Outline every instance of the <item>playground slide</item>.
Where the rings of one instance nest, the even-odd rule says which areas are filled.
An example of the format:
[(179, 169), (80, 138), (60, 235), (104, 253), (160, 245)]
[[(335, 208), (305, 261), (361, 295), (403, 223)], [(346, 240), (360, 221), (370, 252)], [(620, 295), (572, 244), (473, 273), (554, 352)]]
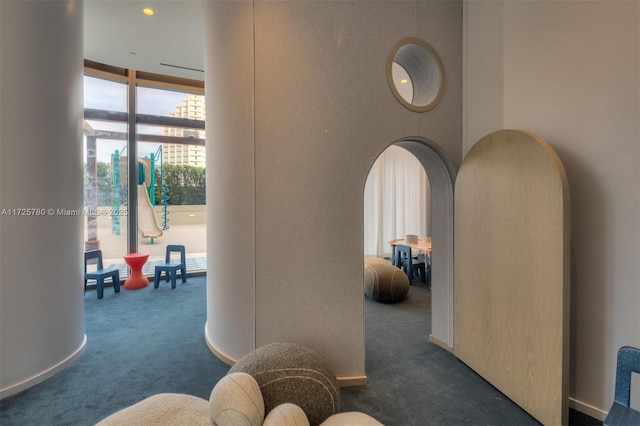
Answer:
[(144, 184), (140, 184), (138, 187), (138, 228), (141, 235), (146, 238), (154, 238), (162, 236), (163, 232), (159, 224), (154, 210), (149, 198), (146, 188)]

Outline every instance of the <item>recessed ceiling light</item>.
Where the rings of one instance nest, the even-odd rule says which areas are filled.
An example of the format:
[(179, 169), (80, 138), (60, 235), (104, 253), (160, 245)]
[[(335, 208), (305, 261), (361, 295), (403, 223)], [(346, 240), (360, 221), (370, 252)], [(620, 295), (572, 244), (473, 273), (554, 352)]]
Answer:
[(401, 82), (400, 83), (404, 84), (408, 83), (408, 80), (407, 79), (403, 79), (399, 81)]
[(144, 8), (143, 11), (143, 13), (149, 16), (151, 16), (155, 13), (154, 12), (152, 9), (148, 8)]

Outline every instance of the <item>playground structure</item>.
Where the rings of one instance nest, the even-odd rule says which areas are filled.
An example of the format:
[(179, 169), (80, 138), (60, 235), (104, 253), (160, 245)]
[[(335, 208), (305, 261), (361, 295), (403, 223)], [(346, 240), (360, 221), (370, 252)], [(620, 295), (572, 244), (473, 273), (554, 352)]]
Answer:
[[(137, 207), (138, 217), (138, 231), (142, 237), (151, 239), (151, 243), (163, 234), (163, 230), (169, 229), (168, 190), (163, 184), (162, 165), (162, 151), (160, 147), (156, 153), (144, 158), (138, 158), (137, 184), (138, 203)], [(126, 164), (127, 157), (122, 155), (126, 147), (119, 151), (117, 149), (112, 155), (113, 185), (113, 211), (118, 212), (120, 208), (120, 196), (122, 184), (120, 177), (121, 164)], [(162, 200), (162, 227), (154, 211), (155, 202), (156, 173), (156, 158), (160, 158), (160, 184)], [(112, 215), (112, 233), (120, 235), (120, 219), (118, 215)]]
[[(166, 167), (164, 167), (162, 145), (156, 147), (137, 157), (133, 169), (129, 163), (132, 159), (128, 154), (128, 133), (115, 130), (95, 129), (89, 121), (84, 120), (85, 147), (84, 206), (84, 250), (102, 249), (107, 265), (120, 265), (122, 278), (128, 274), (122, 255), (128, 252), (130, 218), (139, 217), (135, 226), (138, 230), (138, 246), (134, 249), (150, 255), (148, 264), (163, 258), (165, 244), (185, 244), (190, 271), (204, 270), (206, 263), (206, 207), (203, 202), (195, 205), (169, 205), (169, 192)], [(137, 134), (137, 142), (145, 142), (139, 148), (148, 149), (150, 143), (161, 144), (156, 135)], [(137, 215), (129, 214), (128, 193), (130, 183), (131, 189), (137, 191)], [(105, 118), (105, 114), (86, 109), (85, 113), (102, 122)], [(193, 143), (193, 138), (183, 138), (184, 142)], [(171, 230), (168, 225), (171, 216)], [(198, 144), (205, 145), (201, 139)], [(135, 171), (137, 175), (128, 175)]]
[[(109, 259), (120, 259), (121, 253), (129, 251), (128, 238), (122, 238), (129, 233), (130, 219), (138, 217), (135, 224), (144, 251), (154, 255), (155, 249), (154, 239), (160, 238), (166, 243), (187, 244), (189, 256), (206, 252), (200, 237), (206, 224), (204, 203), (184, 205), (169, 205), (169, 189), (163, 157), (162, 143), (177, 140), (183, 143), (204, 145), (204, 141), (191, 138), (163, 137), (141, 133), (137, 135), (137, 142), (144, 142), (138, 149), (148, 149), (152, 143), (157, 145), (131, 163), (132, 158), (127, 154), (129, 133), (115, 130), (95, 129), (90, 121), (84, 120), (85, 151), (85, 190), (83, 215), (85, 220), (85, 250), (103, 249)], [(120, 115), (113, 117), (104, 111), (85, 110), (85, 115), (100, 121), (119, 121)], [(128, 190), (137, 191), (136, 214), (129, 210)], [(191, 242), (185, 235), (194, 234)], [(171, 217), (171, 230), (169, 230), (169, 217)], [(103, 145), (108, 145), (109, 149), (105, 151)]]
[[(162, 236), (164, 231), (169, 229), (168, 189), (163, 185), (162, 162), (162, 150), (160, 146), (156, 153), (144, 158), (138, 158), (137, 164), (138, 184), (137, 192), (138, 196), (137, 210), (138, 214), (138, 229), (141, 236), (149, 239), (152, 244), (155, 238)], [(85, 250), (94, 249), (99, 247), (97, 214), (98, 210), (97, 199), (98, 185), (95, 149), (97, 136), (87, 135), (87, 172), (85, 188), (86, 194), (85, 204), (88, 212), (87, 219), (87, 240), (85, 244)], [(121, 217), (128, 207), (126, 203), (126, 178), (121, 180), (122, 170), (126, 175), (127, 165), (126, 146), (120, 150), (116, 149), (111, 155), (111, 212), (110, 217), (112, 234), (120, 236), (121, 228)], [(162, 208), (161, 221), (159, 221), (154, 208), (156, 196), (156, 172), (159, 172), (159, 183)], [(156, 169), (156, 160), (159, 160), (159, 165)]]
[(160, 226), (158, 219), (153, 208), (155, 199), (155, 169), (153, 165), (154, 159), (152, 153), (151, 158), (138, 159), (138, 204), (137, 208), (138, 214), (138, 229), (142, 237), (146, 238), (150, 238), (152, 243), (155, 238), (162, 236), (163, 230)]

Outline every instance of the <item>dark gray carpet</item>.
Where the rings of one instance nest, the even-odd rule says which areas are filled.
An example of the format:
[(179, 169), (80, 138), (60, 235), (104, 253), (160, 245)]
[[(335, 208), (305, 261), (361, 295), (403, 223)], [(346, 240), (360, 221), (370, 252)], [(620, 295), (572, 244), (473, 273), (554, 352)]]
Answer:
[[(364, 411), (389, 426), (432, 425), (539, 425), (537, 421), (465, 365), (449, 352), (429, 342), (431, 295), (429, 287), (413, 279), (407, 298), (402, 303), (387, 305), (365, 298), (366, 370), (368, 378), (367, 387), (342, 388), (342, 411)], [(574, 426), (601, 425), (600, 421), (570, 409), (569, 414), (569, 424)]]
[(112, 413), (154, 394), (166, 392), (185, 393), (207, 399), (215, 383), (227, 373), (229, 367), (214, 356), (204, 342), (204, 326), (206, 319), (205, 277), (190, 277), (185, 284), (178, 282), (177, 288), (172, 290), (169, 283), (162, 283), (157, 290), (152, 285), (140, 290), (131, 291), (122, 289), (117, 295), (110, 286), (104, 289), (104, 299), (97, 299), (95, 290), (88, 290), (85, 296), (86, 350), (71, 366), (44, 382), (21, 393), (0, 401), (0, 422), (1, 426), (18, 425), (92, 425)]
[[(92, 425), (108, 415), (155, 393), (169, 392), (184, 393), (207, 399), (215, 383), (230, 369), (210, 352), (204, 340), (204, 325), (206, 317), (205, 277), (192, 277), (172, 291), (170, 285), (114, 294), (112, 288), (105, 289), (104, 299), (98, 301), (94, 290), (88, 290), (85, 298), (87, 349), (76, 362), (52, 378), (21, 393), (0, 401), (0, 422), (1, 426), (26, 425)], [(342, 388), (341, 393), (342, 411), (364, 411), (387, 425), (529, 425), (537, 422), (449, 353), (428, 341), (430, 325), (430, 290), (423, 284), (413, 284), (406, 300), (399, 304), (387, 305), (365, 299), (366, 327), (366, 369), (370, 384), (362, 387)], [(599, 424), (593, 419), (572, 413), (570, 424)]]
[(449, 352), (429, 342), (430, 324), (430, 291), (427, 286), (414, 280), (406, 300), (398, 304), (386, 305), (365, 298), (366, 326), (366, 367), (369, 383), (366, 387), (342, 389), (343, 411), (353, 410), (364, 411), (388, 425), (530, 425), (539, 423), (462, 363)]

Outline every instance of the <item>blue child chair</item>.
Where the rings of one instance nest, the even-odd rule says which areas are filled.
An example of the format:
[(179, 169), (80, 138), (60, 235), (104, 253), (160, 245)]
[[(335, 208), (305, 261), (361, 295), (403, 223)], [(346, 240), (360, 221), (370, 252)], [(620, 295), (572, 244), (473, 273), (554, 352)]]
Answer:
[(632, 373), (640, 373), (640, 349), (628, 346), (619, 349), (617, 357), (617, 362), (614, 401), (609, 412), (604, 421), (603, 426), (624, 425), (640, 425), (640, 411), (634, 409), (630, 407), (630, 398), (632, 377)]
[[(103, 263), (102, 252), (100, 249), (96, 249), (85, 252), (84, 257), (84, 289), (86, 293), (87, 280), (96, 280), (97, 295), (98, 299), (102, 299), (103, 295), (104, 279), (111, 277), (115, 293), (121, 292), (120, 291), (119, 269), (115, 268), (103, 268)], [(89, 261), (95, 259), (97, 262), (97, 268), (95, 271), (87, 272), (87, 266)]]
[[(182, 282), (185, 283), (187, 278), (186, 271), (185, 247), (182, 245), (168, 245), (166, 249), (166, 255), (165, 262), (155, 265), (154, 284), (154, 288), (158, 288), (162, 272), (165, 272), (166, 277), (166, 281), (171, 280), (171, 288), (176, 288), (177, 272), (180, 270)], [(171, 253), (179, 253), (180, 257), (180, 263), (172, 262)]]
[(422, 283), (426, 283), (426, 271), (425, 260), (412, 257), (411, 247), (403, 245), (396, 245), (396, 266), (405, 271), (409, 279), (410, 284), (416, 272), (418, 272)]

